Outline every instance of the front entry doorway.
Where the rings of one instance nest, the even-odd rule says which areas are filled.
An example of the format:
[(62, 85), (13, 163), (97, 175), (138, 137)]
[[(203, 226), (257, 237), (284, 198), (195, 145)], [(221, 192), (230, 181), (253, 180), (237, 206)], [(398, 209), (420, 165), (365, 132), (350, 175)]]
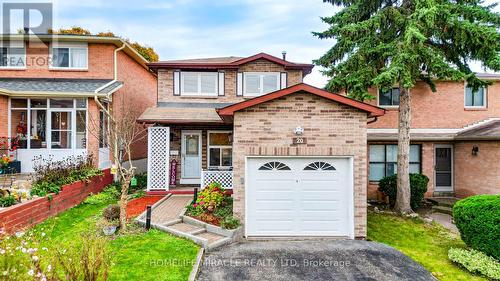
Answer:
[(202, 135), (201, 131), (182, 131), (181, 142), (181, 175), (180, 184), (199, 184), (201, 175), (202, 153), (202, 148), (201, 144), (202, 140)]

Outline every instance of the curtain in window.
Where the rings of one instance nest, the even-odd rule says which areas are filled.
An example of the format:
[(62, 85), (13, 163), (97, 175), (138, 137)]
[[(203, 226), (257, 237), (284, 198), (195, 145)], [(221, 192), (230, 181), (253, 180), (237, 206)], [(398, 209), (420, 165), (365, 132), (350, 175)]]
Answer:
[(74, 48), (72, 49), (71, 50), (71, 67), (76, 68), (87, 68), (87, 50), (83, 48)]

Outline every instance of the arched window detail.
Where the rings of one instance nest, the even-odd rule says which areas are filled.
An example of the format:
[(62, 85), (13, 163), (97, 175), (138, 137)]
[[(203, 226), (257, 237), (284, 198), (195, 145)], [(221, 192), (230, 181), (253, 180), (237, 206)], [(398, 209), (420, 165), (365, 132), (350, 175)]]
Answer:
[(258, 170), (266, 170), (271, 171), (271, 170), (275, 171), (282, 170), (291, 170), (286, 164), (279, 162), (278, 162), (272, 161), (274, 162), (270, 162), (266, 163), (259, 168)]
[(304, 170), (317, 171), (329, 171), (336, 170), (333, 166), (328, 163), (324, 162), (312, 162), (304, 168)]

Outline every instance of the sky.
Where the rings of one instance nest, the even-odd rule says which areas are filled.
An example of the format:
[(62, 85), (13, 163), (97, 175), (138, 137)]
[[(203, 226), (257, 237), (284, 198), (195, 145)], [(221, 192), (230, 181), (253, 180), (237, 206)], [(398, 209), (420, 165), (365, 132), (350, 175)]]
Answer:
[[(287, 52), (287, 60), (304, 63), (310, 63), (326, 52), (333, 44), (333, 40), (321, 40), (313, 36), (312, 31), (324, 31), (328, 26), (321, 21), (320, 17), (332, 15), (340, 9), (320, 0), (289, 0), (285, 1), (273, 0), (144, 0), (140, 1), (124, 0), (54, 0), (54, 28), (80, 26), (96, 33), (103, 31), (111, 31), (115, 34), (153, 47), (159, 55), (161, 60), (197, 58), (221, 56), (249, 56), (262, 52), (281, 57), (282, 50)], [(321, 75), (319, 67), (315, 67), (312, 73), (305, 78), (305, 82), (320, 87), (326, 84), (327, 78)], [(0, 2), (43, 2), (28, 0), (0, 0)], [(476, 71), (480, 71), (480, 67), (476, 65)], [(485, 2), (492, 3), (496, 0), (489, 0)]]

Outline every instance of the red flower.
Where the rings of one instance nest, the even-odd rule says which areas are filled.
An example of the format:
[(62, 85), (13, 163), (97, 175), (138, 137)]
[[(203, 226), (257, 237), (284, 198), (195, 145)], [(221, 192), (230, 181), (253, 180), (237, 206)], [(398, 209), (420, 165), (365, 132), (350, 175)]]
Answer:
[(193, 204), (194, 209), (195, 208), (199, 205), (195, 203), (196, 204)]
[(205, 202), (203, 201), (201, 201), (200, 204), (201, 205), (205, 204)]

